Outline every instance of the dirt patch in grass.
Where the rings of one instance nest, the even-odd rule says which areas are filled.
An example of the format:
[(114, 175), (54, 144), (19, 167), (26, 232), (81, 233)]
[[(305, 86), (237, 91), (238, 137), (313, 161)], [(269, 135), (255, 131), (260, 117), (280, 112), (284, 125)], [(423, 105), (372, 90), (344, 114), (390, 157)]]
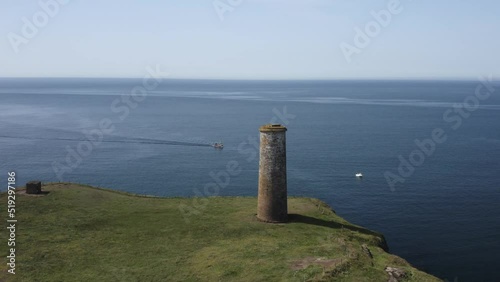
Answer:
[(293, 261), (290, 266), (292, 270), (300, 270), (305, 269), (310, 266), (313, 265), (317, 265), (321, 266), (326, 269), (332, 269), (341, 264), (342, 263), (342, 259), (338, 258), (334, 259), (330, 259), (319, 257), (320, 258), (312, 257), (307, 257), (305, 258)]

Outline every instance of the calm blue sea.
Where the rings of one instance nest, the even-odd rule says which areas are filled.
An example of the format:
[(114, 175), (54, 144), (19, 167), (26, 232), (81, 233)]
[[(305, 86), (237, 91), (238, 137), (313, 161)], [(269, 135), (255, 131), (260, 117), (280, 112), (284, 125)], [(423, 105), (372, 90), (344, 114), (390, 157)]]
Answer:
[[(137, 102), (130, 94), (133, 88), (142, 84), (141, 80), (125, 79), (0, 79), (0, 178), (5, 180), (7, 171), (15, 170), (21, 184), (29, 180), (60, 181), (53, 168), (54, 164), (62, 180), (82, 183), (138, 193), (162, 196), (195, 196), (206, 184), (214, 182), (212, 175), (225, 171), (229, 161), (237, 161), (242, 173), (231, 178), (229, 184), (220, 190), (220, 195), (256, 196), (257, 192), (258, 160), (253, 143), (258, 137), (258, 127), (269, 122), (283, 123), (287, 125), (288, 187), (290, 195), (317, 197), (331, 205), (339, 215), (354, 223), (384, 233), (391, 251), (423, 270), (450, 281), (500, 281), (500, 124), (500, 83), (492, 84), (497, 89), (488, 98), (475, 100), (474, 93), (480, 81), (243, 81), (165, 80)], [(411, 153), (419, 167), (391, 190), (383, 174), (388, 170), (398, 175), (399, 155), (407, 161)], [(447, 139), (421, 160), (415, 141), (431, 138), (434, 129), (441, 129)], [(86, 133), (93, 132), (93, 138), (100, 138), (96, 132), (103, 123), (108, 132), (100, 143), (85, 147)], [(221, 140), (226, 144), (224, 150), (216, 150), (207, 144)], [(468, 109), (453, 109), (465, 101), (469, 102)], [(78, 161), (74, 154), (77, 149), (86, 154)], [(356, 172), (364, 173), (364, 180), (355, 179)]]

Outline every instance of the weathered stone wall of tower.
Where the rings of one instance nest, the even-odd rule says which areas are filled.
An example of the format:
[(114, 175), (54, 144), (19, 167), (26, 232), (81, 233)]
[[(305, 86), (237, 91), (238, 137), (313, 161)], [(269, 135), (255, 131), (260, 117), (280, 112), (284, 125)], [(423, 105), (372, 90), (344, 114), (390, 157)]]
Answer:
[(260, 126), (260, 149), (259, 172), (258, 204), (257, 219), (267, 222), (287, 222), (287, 185), (286, 162), (286, 127), (278, 124)]

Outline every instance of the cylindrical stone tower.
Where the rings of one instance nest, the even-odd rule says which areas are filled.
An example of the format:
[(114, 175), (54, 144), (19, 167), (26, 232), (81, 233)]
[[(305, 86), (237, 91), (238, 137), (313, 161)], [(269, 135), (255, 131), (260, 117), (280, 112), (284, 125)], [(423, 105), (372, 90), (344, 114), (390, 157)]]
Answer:
[(258, 205), (257, 218), (262, 221), (269, 222), (287, 222), (287, 185), (286, 162), (286, 127), (279, 124), (268, 124), (260, 127), (260, 151), (259, 172)]

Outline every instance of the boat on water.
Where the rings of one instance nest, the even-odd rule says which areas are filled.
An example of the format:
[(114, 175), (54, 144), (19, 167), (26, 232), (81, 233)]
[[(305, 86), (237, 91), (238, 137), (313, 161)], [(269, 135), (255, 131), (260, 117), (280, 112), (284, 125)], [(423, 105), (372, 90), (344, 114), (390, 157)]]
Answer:
[(212, 143), (212, 147), (213, 147), (217, 149), (223, 149), (224, 147), (223, 143), (221, 142), (217, 142), (213, 144)]
[(358, 178), (363, 178), (363, 174), (361, 173), (357, 173), (354, 175)]

